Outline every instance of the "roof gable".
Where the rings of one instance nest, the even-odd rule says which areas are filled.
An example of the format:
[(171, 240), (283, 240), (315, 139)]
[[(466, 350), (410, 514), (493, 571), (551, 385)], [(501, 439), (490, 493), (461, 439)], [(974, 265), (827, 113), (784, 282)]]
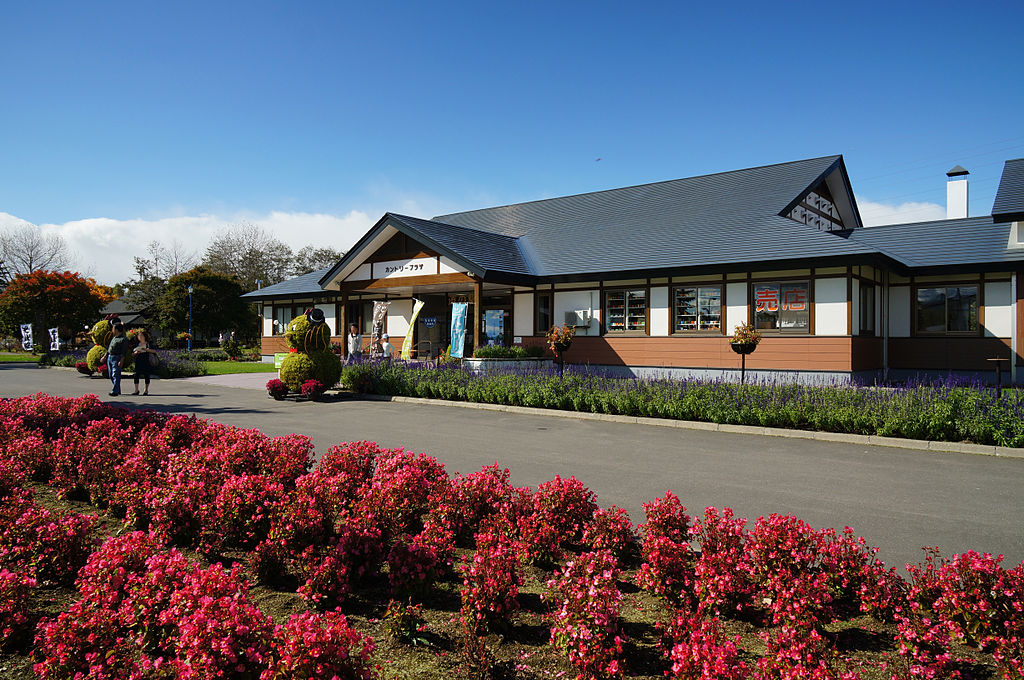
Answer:
[(998, 221), (1013, 221), (1024, 220), (1024, 158), (1005, 161), (1003, 170), (992, 210), (993, 217)]

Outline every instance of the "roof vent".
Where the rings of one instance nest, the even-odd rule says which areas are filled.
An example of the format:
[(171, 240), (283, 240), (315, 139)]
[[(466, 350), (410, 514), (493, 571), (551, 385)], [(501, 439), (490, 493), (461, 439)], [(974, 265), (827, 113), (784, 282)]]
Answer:
[(970, 172), (958, 164), (947, 172), (947, 219), (959, 219), (968, 217), (968, 183), (967, 176)]

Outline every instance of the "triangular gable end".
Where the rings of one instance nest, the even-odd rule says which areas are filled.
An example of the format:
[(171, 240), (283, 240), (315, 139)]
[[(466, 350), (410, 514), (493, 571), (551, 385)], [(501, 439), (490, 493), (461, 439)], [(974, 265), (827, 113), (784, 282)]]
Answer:
[(385, 279), (399, 279), (442, 275), (461, 274), (466, 271), (466, 267), (409, 234), (403, 224), (385, 215), (356, 245), (339, 264), (326, 274), (320, 282), (323, 290), (336, 289), (347, 283), (367, 282)]
[(842, 158), (837, 162), (783, 210), (780, 214), (784, 216), (822, 231), (837, 232), (863, 227)]

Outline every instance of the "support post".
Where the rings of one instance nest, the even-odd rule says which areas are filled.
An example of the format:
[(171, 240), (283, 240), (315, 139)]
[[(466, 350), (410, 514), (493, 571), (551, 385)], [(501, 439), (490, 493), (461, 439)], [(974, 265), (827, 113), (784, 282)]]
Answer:
[(348, 353), (348, 341), (347, 337), (348, 329), (347, 317), (348, 297), (348, 292), (342, 292), (341, 297), (340, 308), (338, 318), (338, 327), (336, 330), (338, 335), (342, 336), (342, 357), (347, 359)]
[(481, 328), (482, 318), (483, 317), (481, 309), (482, 303), (482, 281), (475, 278), (474, 285), (474, 330), (473, 334), (474, 350), (480, 347)]

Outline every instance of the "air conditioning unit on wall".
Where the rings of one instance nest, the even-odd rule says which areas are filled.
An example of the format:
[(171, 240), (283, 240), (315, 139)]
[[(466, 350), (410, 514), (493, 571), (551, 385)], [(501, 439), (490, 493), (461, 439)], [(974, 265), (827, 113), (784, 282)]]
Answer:
[(569, 326), (580, 327), (589, 327), (591, 319), (591, 314), (589, 310), (565, 311), (565, 324)]

